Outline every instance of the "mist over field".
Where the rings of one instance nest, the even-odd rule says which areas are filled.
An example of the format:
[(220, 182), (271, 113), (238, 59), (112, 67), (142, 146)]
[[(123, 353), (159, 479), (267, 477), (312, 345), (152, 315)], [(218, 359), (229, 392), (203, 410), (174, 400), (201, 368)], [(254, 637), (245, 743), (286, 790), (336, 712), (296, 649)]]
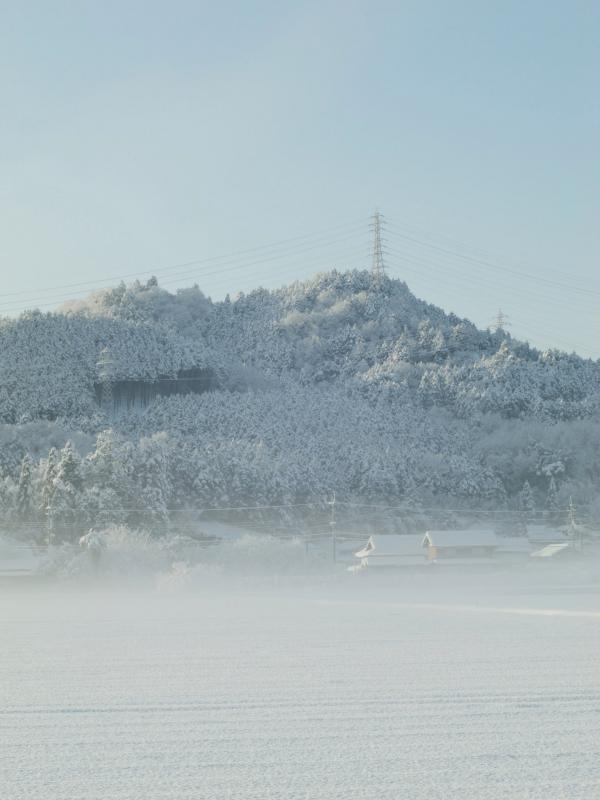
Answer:
[(0, 722), (4, 744), (0, 780), (3, 796), (21, 800), (42, 796), (51, 800), (148, 798), (217, 800), (224, 797), (338, 800), (349, 798), (445, 797), (589, 799), (598, 784), (598, 713), (600, 706), (597, 665), (600, 654), (600, 554), (592, 544), (568, 560), (536, 559), (426, 563), (415, 566), (354, 568), (360, 561), (341, 543), (335, 563), (328, 547), (264, 534), (247, 534), (202, 547), (188, 538), (135, 533), (123, 526), (105, 530), (100, 551), (92, 543), (52, 545), (42, 551), (34, 573), (0, 577)]
[(598, 659), (600, 655), (600, 598), (598, 583), (576, 586), (549, 578), (526, 580), (476, 575), (364, 577), (247, 580), (247, 576), (203, 576), (192, 583), (175, 577), (150, 590), (96, 582), (66, 588), (2, 589), (0, 620), (3, 654), (0, 664), (3, 796), (16, 800), (43, 797), (54, 800), (124, 798), (277, 798), (327, 800), (346, 798), (449, 797), (505, 798), (591, 798), (598, 783)]

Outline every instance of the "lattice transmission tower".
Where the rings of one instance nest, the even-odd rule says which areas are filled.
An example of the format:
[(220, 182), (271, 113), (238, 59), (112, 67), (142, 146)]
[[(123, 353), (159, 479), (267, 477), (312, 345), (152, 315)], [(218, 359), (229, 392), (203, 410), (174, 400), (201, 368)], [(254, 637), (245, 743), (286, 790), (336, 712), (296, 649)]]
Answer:
[(506, 330), (507, 327), (510, 327), (510, 322), (508, 317), (504, 313), (500, 308), (498, 312), (492, 321), (490, 325), (490, 329), (496, 332), (500, 330)]
[(384, 227), (385, 221), (383, 216), (377, 209), (372, 218), (370, 227), (373, 232), (372, 270), (374, 281), (378, 286), (385, 274), (385, 267), (383, 255), (382, 238), (381, 234)]

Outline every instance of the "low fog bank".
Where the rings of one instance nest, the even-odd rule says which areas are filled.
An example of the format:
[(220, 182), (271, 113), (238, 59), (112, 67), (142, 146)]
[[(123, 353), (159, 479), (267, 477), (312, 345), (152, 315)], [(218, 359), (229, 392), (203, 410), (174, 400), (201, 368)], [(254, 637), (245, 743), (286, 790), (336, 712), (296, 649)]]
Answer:
[(249, 535), (208, 545), (186, 537), (176, 536), (160, 538), (122, 526), (112, 526), (101, 532), (88, 534), (78, 543), (39, 548), (0, 539), (0, 556), (17, 552), (26, 570), (0, 574), (0, 591), (38, 592), (61, 594), (77, 592), (148, 593), (162, 597), (192, 594), (215, 596), (254, 593), (321, 600), (328, 602), (387, 603), (449, 606), (474, 603), (502, 607), (534, 607), (600, 609), (600, 553), (593, 548), (566, 560), (528, 559), (515, 563), (476, 564), (468, 565), (435, 563), (412, 567), (354, 570), (358, 561), (348, 548), (333, 561), (330, 543), (324, 540), (321, 547), (308, 548), (303, 540)]
[(158, 538), (146, 532), (133, 530), (125, 526), (113, 525), (102, 531), (87, 534), (77, 542), (42, 547), (17, 541), (5, 536), (0, 538), (0, 562), (5, 566), (4, 583), (42, 583), (55, 586), (116, 585), (138, 589), (149, 588), (180, 588), (216, 585), (225, 580), (279, 580), (289, 578), (306, 578), (332, 575), (332, 571), (345, 572), (345, 566), (334, 564), (320, 551), (308, 551), (304, 542), (298, 538), (283, 539), (269, 536), (248, 534), (217, 542), (200, 541), (186, 536), (173, 535)]

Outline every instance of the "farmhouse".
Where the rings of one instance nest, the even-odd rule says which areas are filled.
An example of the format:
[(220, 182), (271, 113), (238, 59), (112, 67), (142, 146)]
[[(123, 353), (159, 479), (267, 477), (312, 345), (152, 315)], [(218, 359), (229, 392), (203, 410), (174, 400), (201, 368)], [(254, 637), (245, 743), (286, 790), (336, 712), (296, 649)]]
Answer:
[(494, 555), (499, 561), (524, 561), (529, 559), (533, 549), (530, 540), (525, 536), (497, 536), (497, 546)]
[(559, 560), (568, 559), (579, 556), (581, 552), (577, 551), (571, 542), (561, 542), (557, 543), (549, 544), (536, 551), (531, 554), (531, 557), (538, 559), (546, 559)]
[(459, 564), (492, 562), (498, 543), (497, 537), (492, 530), (482, 529), (474, 529), (472, 530), (438, 530), (428, 531), (422, 539), (422, 547), (426, 552), (429, 562), (443, 562)]
[(568, 542), (568, 537), (565, 531), (555, 526), (550, 526), (539, 524), (531, 524), (527, 526), (527, 537), (531, 543), (534, 549), (539, 549), (549, 544), (563, 543)]
[(354, 554), (361, 560), (361, 567), (376, 568), (391, 567), (422, 566), (426, 564), (426, 557), (422, 547), (423, 538), (422, 534), (414, 535), (372, 535), (365, 546)]

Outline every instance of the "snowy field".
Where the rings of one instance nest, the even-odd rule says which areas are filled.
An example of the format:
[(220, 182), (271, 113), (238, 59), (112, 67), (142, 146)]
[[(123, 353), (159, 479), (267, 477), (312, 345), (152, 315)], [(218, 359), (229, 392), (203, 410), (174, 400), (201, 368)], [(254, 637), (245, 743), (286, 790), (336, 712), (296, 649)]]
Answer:
[(600, 796), (600, 596), (590, 588), (514, 594), (497, 590), (492, 598), (483, 584), (433, 588), (426, 580), (404, 590), (370, 581), (345, 581), (294, 588), (237, 588), (181, 593), (163, 590), (130, 594), (98, 588), (93, 591), (0, 588), (0, 679), (1, 707), (0, 796), (5, 800), (226, 800), (349, 800), (356, 798), (387, 800), (519, 798), (585, 800)]

